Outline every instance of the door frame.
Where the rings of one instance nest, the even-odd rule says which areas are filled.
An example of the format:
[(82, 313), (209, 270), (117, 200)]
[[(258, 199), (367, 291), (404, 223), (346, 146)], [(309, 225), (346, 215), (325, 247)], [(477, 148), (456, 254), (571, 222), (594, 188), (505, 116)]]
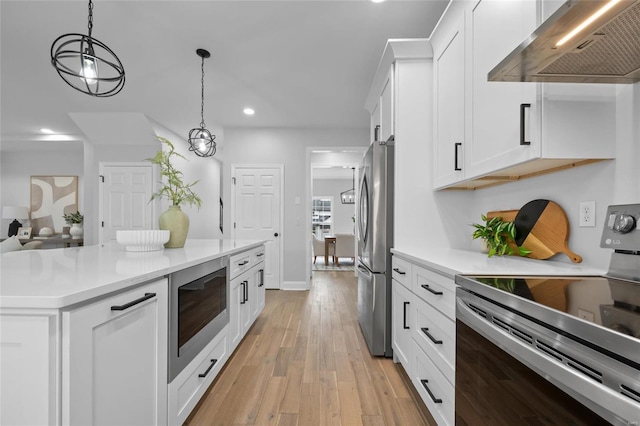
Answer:
[[(98, 185), (98, 223), (102, 223), (104, 219), (104, 185), (103, 185), (106, 167), (150, 167), (152, 171), (151, 192), (154, 193), (158, 190), (159, 171), (158, 167), (148, 162), (99, 162), (99, 179), (103, 180)], [(150, 202), (151, 206), (152, 221), (157, 221), (158, 201)], [(104, 244), (104, 229), (102, 226), (98, 226), (98, 244)]]
[(283, 289), (284, 277), (284, 238), (285, 236), (283, 232), (284, 228), (284, 164), (277, 164), (273, 163), (267, 164), (240, 164), (231, 164), (231, 178), (229, 183), (230, 187), (230, 222), (227, 226), (231, 231), (231, 238), (235, 240), (236, 229), (235, 210), (236, 193), (235, 186), (236, 170), (245, 168), (250, 169), (276, 169), (280, 171), (280, 186), (279, 184), (280, 197), (279, 238), (281, 238), (281, 244), (279, 244), (279, 267), (280, 271), (279, 278), (278, 289)]

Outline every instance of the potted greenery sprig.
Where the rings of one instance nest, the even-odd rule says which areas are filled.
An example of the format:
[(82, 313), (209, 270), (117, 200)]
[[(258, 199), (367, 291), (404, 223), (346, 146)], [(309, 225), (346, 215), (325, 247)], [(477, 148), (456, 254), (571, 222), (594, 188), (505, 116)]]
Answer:
[(159, 166), (162, 179), (162, 185), (158, 191), (153, 194), (150, 201), (164, 198), (171, 202), (169, 209), (161, 214), (159, 220), (159, 226), (161, 230), (170, 230), (170, 239), (164, 246), (168, 248), (178, 248), (183, 247), (188, 233), (189, 225), (189, 219), (187, 215), (181, 211), (180, 206), (185, 205), (201, 207), (202, 203), (201, 199), (192, 189), (199, 181), (188, 183), (183, 182), (183, 173), (172, 164), (172, 159), (177, 158), (187, 159), (176, 151), (174, 145), (167, 138), (158, 137), (161, 143), (167, 146), (167, 150), (160, 149), (154, 157), (146, 160)]
[(83, 234), (83, 229), (82, 225), (84, 216), (77, 211), (74, 213), (67, 213), (63, 214), (63, 218), (67, 224), (71, 225), (69, 232), (73, 239), (78, 239), (82, 238)]
[(515, 253), (512, 245), (517, 247), (517, 255), (524, 256), (532, 252), (531, 251), (515, 244), (516, 233), (515, 222), (503, 221), (501, 217), (494, 217), (490, 219), (483, 215), (481, 215), (484, 224), (475, 223), (471, 225), (476, 228), (472, 235), (473, 239), (483, 239), (486, 243), (488, 247), (488, 258), (497, 255), (511, 255)]

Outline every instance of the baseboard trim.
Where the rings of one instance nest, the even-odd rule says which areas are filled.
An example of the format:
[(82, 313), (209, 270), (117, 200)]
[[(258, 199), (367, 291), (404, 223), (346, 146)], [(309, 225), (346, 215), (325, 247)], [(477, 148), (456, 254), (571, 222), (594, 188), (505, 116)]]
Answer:
[(294, 290), (298, 291), (303, 290), (309, 290), (309, 289), (306, 284), (305, 281), (284, 281), (282, 285), (281, 290)]

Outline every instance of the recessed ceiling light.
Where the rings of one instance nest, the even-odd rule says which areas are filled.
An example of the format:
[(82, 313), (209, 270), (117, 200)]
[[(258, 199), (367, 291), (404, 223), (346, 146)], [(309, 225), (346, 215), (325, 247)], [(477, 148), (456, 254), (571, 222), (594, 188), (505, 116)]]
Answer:
[(245, 107), (243, 111), (245, 115), (253, 115), (255, 114), (255, 110), (251, 108), (247, 107), (246, 109)]
[(41, 128), (40, 131), (45, 134), (53, 134), (56, 133), (52, 130), (48, 128)]
[(370, 0), (375, 3), (380, 3), (386, 0)]

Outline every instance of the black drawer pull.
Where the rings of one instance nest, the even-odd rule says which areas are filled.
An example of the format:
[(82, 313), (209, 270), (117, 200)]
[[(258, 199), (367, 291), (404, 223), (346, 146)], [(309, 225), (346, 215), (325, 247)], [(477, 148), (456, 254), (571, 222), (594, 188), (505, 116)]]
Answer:
[(441, 340), (439, 340), (433, 337), (428, 331), (430, 329), (426, 328), (421, 328), (421, 331), (435, 344), (441, 344), (444, 342)]
[(260, 252), (262, 253), (258, 253), (256, 256), (256, 257), (260, 257), (264, 255), (264, 252)]
[(246, 281), (242, 281), (240, 284), (242, 287), (242, 295), (241, 299), (240, 304), (245, 304), (246, 300), (245, 299), (246, 285)]
[(435, 295), (442, 295), (443, 293), (444, 292), (434, 290), (428, 285), (424, 284), (426, 285), (421, 285), (422, 288), (426, 290)]
[(411, 303), (406, 301), (402, 303), (404, 303), (403, 310), (403, 329), (410, 329), (410, 328), (407, 324), (407, 306)]
[(531, 143), (530, 141), (526, 141), (525, 138), (525, 109), (530, 108), (532, 104), (526, 103), (522, 103), (524, 104), (520, 104), (520, 145), (530, 145)]
[(120, 311), (125, 310), (133, 306), (143, 302), (156, 296), (156, 293), (145, 293), (145, 295), (144, 296), (140, 298), (123, 305), (121, 305), (111, 306), (110, 310), (115, 311)]
[(243, 266), (249, 263), (249, 261), (247, 260), (245, 261), (244, 261), (238, 264), (238, 266)]
[(405, 275), (407, 273), (400, 270), (397, 268), (393, 268), (393, 272), (394, 271), (401, 275)]
[(244, 290), (245, 292), (244, 297), (244, 301), (247, 302), (248, 300), (248, 288), (249, 282), (247, 281), (245, 281), (245, 285)]
[(432, 392), (427, 385), (428, 381), (429, 380), (423, 379), (420, 380), (420, 381), (423, 386), (428, 393), (434, 403), (442, 403), (442, 399), (436, 398)]
[(454, 171), (460, 171), (463, 169), (459, 167), (459, 157), (458, 159), (459, 150), (458, 148), (462, 146), (462, 143), (455, 143), (454, 146)]
[(198, 375), (201, 378), (203, 378), (207, 376), (210, 371), (215, 365), (217, 363), (217, 359), (211, 359), (211, 363), (209, 367), (207, 368), (205, 372)]

